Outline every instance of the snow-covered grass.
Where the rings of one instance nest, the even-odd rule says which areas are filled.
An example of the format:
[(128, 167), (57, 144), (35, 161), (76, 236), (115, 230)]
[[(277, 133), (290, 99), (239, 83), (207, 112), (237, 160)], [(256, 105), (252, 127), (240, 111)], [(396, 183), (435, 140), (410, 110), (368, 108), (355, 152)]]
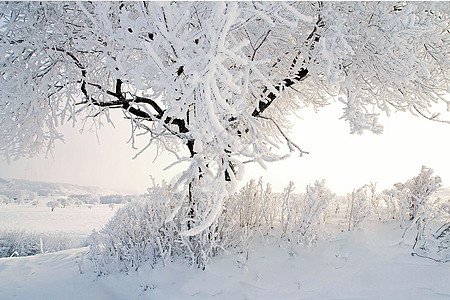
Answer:
[(320, 241), (313, 247), (297, 247), (286, 249), (273, 245), (261, 238), (253, 243), (247, 259), (239, 253), (224, 253), (214, 258), (204, 271), (188, 266), (186, 262), (178, 261), (169, 264), (164, 268), (160, 265), (153, 269), (145, 263), (138, 271), (127, 274), (115, 273), (105, 276), (97, 276), (90, 261), (83, 258), (89, 248), (84, 248), (61, 251), (56, 253), (17, 258), (0, 258), (0, 299), (220, 299), (447, 299), (450, 295), (450, 265), (437, 263), (433, 261), (411, 256), (411, 241), (401, 239), (402, 231), (397, 223), (383, 223), (375, 220), (366, 222), (363, 230), (339, 232), (334, 238)]

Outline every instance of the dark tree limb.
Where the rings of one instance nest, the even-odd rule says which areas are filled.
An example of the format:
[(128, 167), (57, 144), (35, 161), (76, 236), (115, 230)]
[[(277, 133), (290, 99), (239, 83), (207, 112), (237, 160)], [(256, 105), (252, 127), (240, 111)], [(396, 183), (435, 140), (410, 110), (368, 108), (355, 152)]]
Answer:
[[(279, 91), (283, 91), (286, 87), (290, 87), (296, 83), (301, 81), (306, 78), (308, 74), (308, 69), (302, 68), (292, 77), (283, 79), (281, 83), (274, 88)], [(259, 117), (273, 102), (278, 96), (274, 92), (270, 92), (265, 98), (259, 101), (258, 106), (252, 113), (252, 117)], [(265, 86), (263, 93), (267, 92), (268, 88)]]

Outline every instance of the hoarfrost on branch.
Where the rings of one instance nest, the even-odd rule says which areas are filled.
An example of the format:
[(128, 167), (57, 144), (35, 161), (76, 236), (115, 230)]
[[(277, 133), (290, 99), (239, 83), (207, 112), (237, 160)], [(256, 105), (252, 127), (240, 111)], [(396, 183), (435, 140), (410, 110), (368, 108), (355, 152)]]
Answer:
[[(288, 135), (290, 125), (286, 118), (292, 112), (305, 106), (312, 106), (317, 109), (332, 102), (335, 95), (344, 105), (342, 118), (348, 121), (352, 134), (366, 131), (383, 132), (377, 118), (381, 112), (407, 111), (432, 120), (444, 122), (432, 108), (437, 103), (450, 104), (446, 98), (448, 91), (448, 3), (334, 2), (94, 2), (2, 2), (1, 6), (0, 55), (0, 150), (9, 159), (32, 155), (44, 150), (50, 150), (61, 136), (57, 127), (66, 122), (85, 122), (97, 126), (110, 121), (110, 109), (122, 110), (124, 116), (132, 125), (132, 142), (137, 137), (148, 140), (147, 147), (153, 145), (176, 155), (178, 161), (188, 161), (190, 165), (178, 182), (189, 195), (199, 180), (211, 203), (201, 217), (206, 220), (197, 229), (208, 225), (220, 209), (223, 199), (232, 191), (243, 170), (243, 162), (267, 162), (285, 158), (271, 150), (284, 142), (292, 152), (308, 153), (291, 141)], [(187, 145), (188, 155), (179, 150)]]

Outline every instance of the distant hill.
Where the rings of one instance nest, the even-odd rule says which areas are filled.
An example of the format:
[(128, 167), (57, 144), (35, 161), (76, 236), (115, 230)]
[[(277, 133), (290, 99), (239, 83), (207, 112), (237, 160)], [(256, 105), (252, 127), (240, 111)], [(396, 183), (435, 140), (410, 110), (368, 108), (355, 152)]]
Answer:
[(6, 180), (0, 177), (0, 192), (15, 191), (22, 190), (32, 192), (42, 196), (52, 195), (56, 196), (59, 195), (82, 194), (104, 195), (116, 192), (108, 190), (96, 187), (82, 186), (72, 184), (62, 183), (54, 183), (35, 181), (26, 180), (20, 179), (12, 179)]

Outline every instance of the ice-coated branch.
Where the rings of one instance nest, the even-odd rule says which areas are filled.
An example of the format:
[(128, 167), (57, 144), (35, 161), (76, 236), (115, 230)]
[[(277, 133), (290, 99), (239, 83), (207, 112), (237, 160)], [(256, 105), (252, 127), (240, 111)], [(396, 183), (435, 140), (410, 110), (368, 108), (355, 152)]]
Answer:
[(414, 105), (413, 107), (416, 112), (420, 115), (426, 119), (431, 121), (443, 123), (450, 124), (450, 121), (448, 120), (442, 120), (438, 118), (440, 114), (438, 113), (435, 114), (431, 116), (428, 116), (425, 114)]
[[(186, 190), (195, 184), (200, 191), (193, 189), (192, 200), (187, 192), (180, 205), (193, 226), (208, 226), (221, 205), (219, 193), (232, 193), (243, 168), (242, 160), (263, 163), (279, 160), (286, 156), (275, 154), (272, 150), (282, 144), (306, 153), (285, 135), (290, 125), (288, 116), (302, 107), (311, 106), (315, 109), (334, 102), (336, 96), (345, 107), (343, 117), (350, 125), (352, 132), (361, 133), (368, 129), (380, 134), (382, 128), (376, 117), (392, 108), (421, 115), (430, 120), (447, 123), (428, 113), (434, 104), (445, 103), (449, 84), (449, 2), (407, 2), (398, 7), (389, 2), (259, 2), (0, 2), (0, 33), (0, 151), (7, 156), (21, 157), (35, 154), (44, 149), (50, 149), (59, 137), (58, 126), (66, 120), (101, 123), (104, 117), (110, 122), (109, 109), (121, 110), (132, 126), (131, 140), (148, 138), (144, 145), (154, 145), (180, 155), (175, 159), (188, 162), (189, 166), (181, 178)], [(182, 157), (179, 145), (187, 146), (189, 153)]]
[[(275, 86), (276, 91), (283, 91), (286, 87), (290, 87), (296, 83), (302, 81), (307, 77), (308, 73), (307, 69), (302, 68), (292, 77), (285, 78), (280, 84)], [(269, 92), (266, 97), (258, 102), (258, 107), (253, 110), (252, 115), (254, 117), (259, 117), (273, 102), (278, 96), (273, 92)], [(263, 89), (263, 94), (267, 92), (268, 88), (267, 87)]]

